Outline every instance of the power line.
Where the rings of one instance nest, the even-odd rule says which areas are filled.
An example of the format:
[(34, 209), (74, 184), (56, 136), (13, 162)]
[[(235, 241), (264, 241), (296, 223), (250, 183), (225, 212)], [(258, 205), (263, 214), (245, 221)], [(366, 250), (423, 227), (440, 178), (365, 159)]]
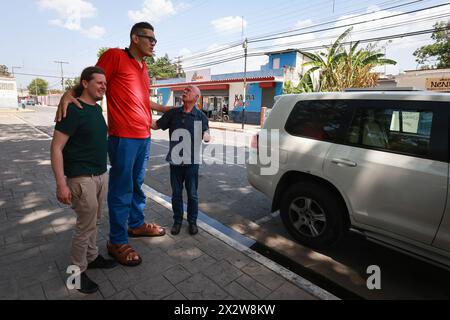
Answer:
[[(356, 40), (340, 43), (343, 45), (353, 44), (357, 42), (364, 43), (368, 43), (387, 40), (416, 36), (426, 34), (432, 33), (435, 31), (439, 31), (450, 30), (449, 26), (443, 28), (422, 30), (411, 32), (392, 35), (372, 38), (366, 39)], [(185, 67), (185, 69), (192, 69), (211, 66), (233, 61), (238, 60), (244, 58), (244, 54), (240, 54), (235, 56), (220, 60), (208, 63), (191, 66)], [(321, 49), (328, 47), (330, 45), (319, 45), (315, 46), (301, 48), (297, 48), (296, 50), (303, 51), (309, 51)], [(248, 57), (253, 57), (266, 55), (266, 52), (255, 52), (248, 54)]]
[[(249, 39), (258, 39), (264, 37), (278, 35), (284, 33), (291, 33), (296, 31), (309, 29), (320, 26), (332, 23), (336, 23), (342, 21), (353, 19), (363, 16), (373, 14), (379, 12), (379, 11), (374, 11), (343, 19), (333, 20), (297, 29), (280, 32), (271, 33), (260, 35), (255, 36)], [(380, 10), (386, 10), (397, 9), (404, 6), (409, 6), (416, 3), (426, 1), (428, 0), (417, 0), (415, 1), (411, 1), (407, 3), (395, 5), (396, 6), (391, 6), (387, 8), (380, 8)], [(197, 58), (198, 55), (204, 56), (208, 53), (212, 54), (216, 52), (205, 51), (185, 57), (181, 60), (185, 61)], [(224, 44), (225, 48), (226, 46), (237, 47), (242, 45), (242, 41), (234, 42), (228, 44)], [(381, 2), (380, 6), (387, 3), (389, 4), (393, 2), (391, 1)], [(362, 10), (353, 10), (355, 11), (345, 13), (348, 15), (355, 12), (359, 12)], [(223, 50), (218, 49), (222, 52)], [(279, 18), (279, 15), (276, 16)]]
[[(372, 32), (381, 31), (387, 29), (391, 29), (403, 26), (407, 24), (422, 22), (448, 17), (450, 13), (443, 13), (445, 14), (431, 15), (433, 16), (422, 17), (411, 20), (406, 21), (402, 21), (395, 23), (383, 26), (375, 29), (371, 27), (355, 31), (352, 32), (352, 35), (364, 33), (368, 32)], [(313, 40), (304, 40), (302, 41), (288, 42), (288, 43), (273, 45), (254, 48), (253, 50), (262, 49), (270, 50), (275, 47), (279, 50), (283, 47), (285, 47), (304, 44)], [(231, 52), (224, 54), (220, 55), (216, 55), (205, 58), (202, 60), (210, 60), (224, 58), (228, 58), (237, 52)], [(329, 39), (333, 39), (340, 35), (331, 35), (326, 37), (313, 39), (317, 41)], [(198, 59), (192, 59), (192, 62), (195, 64)], [(211, 62), (207, 61), (203, 63)]]
[(414, 13), (421, 12), (427, 10), (438, 8), (443, 6), (447, 6), (450, 4), (446, 3), (447, 4), (442, 4), (430, 7), (423, 8), (401, 13), (369, 20), (367, 20), (360, 22), (351, 23), (344, 25), (316, 30), (308, 32), (299, 33), (290, 35), (275, 37), (270, 37), (258, 39), (259, 38), (252, 40), (251, 38), (249, 41), (250, 43), (267, 41), (274, 40), (296, 36), (302, 35), (327, 31), (353, 26), (361, 24), (383, 20)]
[[(282, 36), (278, 37), (272, 37), (285, 33), (290, 33), (298, 31), (305, 30), (313, 28), (332, 23), (335, 23), (353, 19), (370, 14), (374, 14), (380, 11), (374, 11), (370, 13), (360, 15), (355, 17), (351, 17), (344, 19), (339, 19), (322, 23), (285, 32), (272, 33), (263, 38), (265, 36), (260, 36), (254, 37), (249, 39), (249, 43), (257, 42), (261, 42), (280, 39), (285, 38), (321, 32), (328, 31), (345, 27), (357, 25), (395, 17), (407, 14), (420, 12), (421, 11), (427, 10), (442, 6), (449, 5), (447, 4), (443, 4), (435, 6), (428, 7), (407, 12), (383, 17), (375, 19), (362, 21), (340, 26), (337, 26), (295, 34)], [(232, 48), (236, 47), (241, 46), (242, 42), (238, 42), (221, 49), (200, 53), (181, 59), (184, 62), (191, 60), (198, 60), (199, 57), (203, 57)], [(399, 5), (398, 5), (383, 9), (384, 10), (389, 10), (400, 7), (423, 1), (424, 0), (418, 0)]]

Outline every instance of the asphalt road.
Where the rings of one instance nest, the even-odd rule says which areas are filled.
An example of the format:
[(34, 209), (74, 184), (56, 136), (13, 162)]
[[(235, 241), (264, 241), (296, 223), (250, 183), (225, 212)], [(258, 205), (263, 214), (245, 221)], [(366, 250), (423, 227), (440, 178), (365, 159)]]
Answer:
[[(326, 258), (339, 264), (334, 270), (325, 269), (321, 271), (324, 276), (331, 273), (330, 279), (338, 281), (341, 286), (358, 287), (359, 295), (371, 299), (450, 299), (450, 272), (371, 242), (358, 234), (351, 232), (339, 247), (320, 253)], [(300, 246), (294, 246), (292, 240), (283, 227), (279, 217), (270, 215), (271, 200), (251, 187), (247, 181), (245, 165), (234, 162), (234, 164), (222, 164), (202, 165), (200, 170), (199, 185), (200, 210), (227, 226), (239, 231), (254, 230), (256, 226), (261, 231), (247, 235), (270, 244), (273, 243), (275, 248), (294, 261), (299, 261), (305, 250)], [(169, 175), (169, 167), (165, 159), (168, 149), (168, 132), (152, 132), (151, 156), (145, 183), (158, 191), (167, 195), (171, 194)], [(17, 115), (50, 135), (53, 130), (54, 108), (37, 107), (38, 112), (28, 113), (20, 113)], [(223, 159), (223, 145), (230, 144), (235, 137), (240, 152), (245, 151), (245, 141), (251, 134), (239, 133), (234, 137), (223, 138), (223, 131), (212, 130), (213, 140), (211, 144), (217, 147), (217, 152), (211, 156), (217, 159)], [(368, 278), (367, 267), (375, 264), (381, 268), (381, 290), (369, 291), (363, 282)], [(307, 251), (310, 258), (315, 252)], [(258, 239), (261, 235), (265, 235), (263, 239)]]

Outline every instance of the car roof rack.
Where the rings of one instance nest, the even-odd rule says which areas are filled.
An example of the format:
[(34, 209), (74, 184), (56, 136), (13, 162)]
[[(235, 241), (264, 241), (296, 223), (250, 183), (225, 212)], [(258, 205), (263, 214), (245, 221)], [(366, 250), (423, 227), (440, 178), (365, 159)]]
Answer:
[(413, 87), (374, 87), (372, 88), (348, 88), (343, 91), (346, 92), (358, 92), (369, 91), (373, 92), (388, 91), (424, 91)]

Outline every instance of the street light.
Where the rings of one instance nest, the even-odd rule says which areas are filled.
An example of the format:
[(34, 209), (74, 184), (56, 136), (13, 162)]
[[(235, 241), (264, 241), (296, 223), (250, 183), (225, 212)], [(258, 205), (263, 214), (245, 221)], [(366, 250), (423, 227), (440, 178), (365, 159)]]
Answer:
[(244, 53), (244, 90), (243, 103), (242, 122), (242, 130), (244, 129), (245, 115), (246, 102), (247, 88), (246, 89), (247, 81), (247, 56), (248, 40), (246, 37), (243, 43)]

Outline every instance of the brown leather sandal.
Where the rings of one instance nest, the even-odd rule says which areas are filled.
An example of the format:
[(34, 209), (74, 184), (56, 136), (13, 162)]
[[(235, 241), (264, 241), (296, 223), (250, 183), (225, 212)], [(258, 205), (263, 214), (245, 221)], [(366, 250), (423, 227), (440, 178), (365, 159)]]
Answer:
[[(141, 264), (142, 260), (141, 258), (135, 250), (128, 244), (111, 244), (108, 240), (107, 246), (108, 254), (121, 264), (127, 266), (136, 266), (140, 264)], [(138, 256), (139, 260), (133, 260), (135, 259), (128, 260), (129, 257), (133, 257), (134, 256)]]
[(156, 224), (152, 224), (144, 223), (141, 227), (132, 229), (133, 228), (128, 228), (128, 233), (129, 237), (135, 238), (140, 237), (153, 237), (164, 236), (166, 233), (164, 228)]

